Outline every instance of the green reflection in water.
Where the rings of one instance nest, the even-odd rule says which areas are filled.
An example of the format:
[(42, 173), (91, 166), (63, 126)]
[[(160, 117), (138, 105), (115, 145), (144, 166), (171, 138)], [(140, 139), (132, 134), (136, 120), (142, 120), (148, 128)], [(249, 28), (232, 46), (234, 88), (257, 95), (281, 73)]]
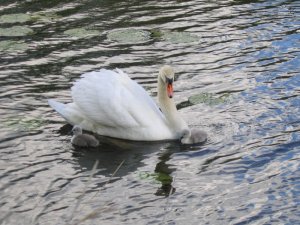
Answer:
[(140, 172), (138, 175), (141, 180), (147, 180), (164, 185), (168, 185), (172, 183), (172, 177), (168, 174), (160, 172), (151, 173), (143, 171), (144, 172)]
[(0, 28), (0, 36), (9, 37), (25, 36), (28, 35), (33, 34), (33, 30), (30, 28), (26, 26), (11, 26), (13, 27), (5, 28)]
[(64, 34), (69, 36), (79, 38), (83, 38), (99, 35), (100, 33), (99, 31), (95, 30), (90, 30), (83, 28), (73, 28), (75, 29), (70, 29), (65, 31)]
[(150, 32), (147, 31), (130, 28), (130, 29), (115, 30), (110, 32), (107, 34), (107, 38), (113, 41), (124, 43), (134, 43), (148, 41), (150, 38)]
[(61, 17), (52, 12), (34, 12), (36, 13), (28, 14), (22, 13), (14, 14), (10, 14), (2, 15), (0, 18), (0, 23), (24, 23), (29, 21), (37, 22), (35, 21), (46, 22), (51, 22), (60, 18)]
[(215, 96), (214, 94), (210, 93), (201, 93), (196, 95), (195, 95), (188, 98), (188, 101), (192, 104), (194, 105), (202, 103), (209, 105), (215, 105), (224, 103), (229, 102), (230, 98), (230, 94), (228, 93), (226, 93), (221, 96)]
[(10, 52), (19, 51), (24, 51), (28, 48), (28, 44), (26, 44), (26, 43), (22, 41), (17, 41), (8, 40), (4, 41), (0, 41), (0, 51)]
[(26, 22), (30, 20), (31, 20), (31, 16), (27, 14), (19, 13), (21, 14), (12, 14), (2, 15), (0, 18), (0, 23), (21, 23)]
[(31, 16), (31, 20), (33, 21), (46, 22), (44, 23), (52, 22), (62, 17), (60, 17), (60, 16), (52, 12), (36, 12), (38, 13), (33, 13)]
[(188, 32), (164, 32), (163, 31), (162, 36), (163, 39), (172, 43), (188, 43), (195, 42), (199, 41), (199, 37)]
[(4, 122), (4, 126), (9, 127), (15, 130), (30, 131), (36, 130), (42, 126), (46, 124), (45, 120), (42, 120), (44, 119), (38, 117), (36, 118), (29, 118), (18, 117), (14, 118), (8, 118), (8, 120)]

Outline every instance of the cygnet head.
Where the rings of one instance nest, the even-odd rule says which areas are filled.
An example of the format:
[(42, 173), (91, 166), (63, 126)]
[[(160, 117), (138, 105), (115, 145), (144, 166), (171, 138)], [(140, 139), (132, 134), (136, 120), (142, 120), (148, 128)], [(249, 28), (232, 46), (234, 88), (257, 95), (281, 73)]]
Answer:
[(80, 126), (76, 125), (75, 125), (72, 130), (72, 133), (76, 136), (82, 134), (82, 128)]
[(159, 74), (159, 78), (164, 82), (167, 87), (167, 94), (169, 98), (172, 98), (173, 96), (173, 87), (174, 75), (174, 71), (172, 67), (168, 65), (164, 65), (160, 70)]
[(181, 143), (184, 144), (192, 144), (205, 142), (207, 139), (207, 133), (203, 131), (196, 129), (186, 129), (183, 131), (183, 135), (181, 139)]

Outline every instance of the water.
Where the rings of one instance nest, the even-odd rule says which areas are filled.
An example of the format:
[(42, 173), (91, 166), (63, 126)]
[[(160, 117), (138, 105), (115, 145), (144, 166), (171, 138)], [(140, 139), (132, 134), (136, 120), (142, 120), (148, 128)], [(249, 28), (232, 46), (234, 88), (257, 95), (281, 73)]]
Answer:
[[(0, 115), (1, 152), (0, 161), (0, 224), (220, 224), (300, 224), (299, 192), (300, 102), (300, 2), (295, 0), (255, 1), (230, 0), (216, 1), (132, 1), (128, 3), (121, 1), (33, 1), (2, 0), (0, 4)], [(184, 146), (177, 142), (144, 143), (123, 141), (98, 136), (101, 143), (98, 149), (88, 150), (74, 148), (70, 143), (70, 127), (47, 104), (47, 99), (52, 98), (69, 103), (72, 83), (83, 73), (101, 68), (121, 68), (142, 85), (152, 96), (156, 97), (156, 78), (158, 69), (164, 64), (174, 65), (176, 73), (175, 100), (185, 120), (193, 127), (201, 128), (209, 133), (209, 139), (204, 145)], [(92, 169), (97, 159), (99, 163), (97, 169)]]

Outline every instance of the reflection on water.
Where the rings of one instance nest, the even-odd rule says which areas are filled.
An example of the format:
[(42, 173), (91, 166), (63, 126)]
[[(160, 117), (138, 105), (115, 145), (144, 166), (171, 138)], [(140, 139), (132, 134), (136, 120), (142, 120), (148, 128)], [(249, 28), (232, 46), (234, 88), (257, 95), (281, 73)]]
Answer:
[[(300, 220), (299, 213), (299, 121), (300, 2), (295, 0), (255, 1), (226, 0), (222, 1), (122, 1), (10, 1), (0, 2), (0, 135), (1, 156), (0, 161), (0, 224), (61, 224), (132, 224), (137, 222), (143, 224), (297, 224)], [(191, 127), (201, 128), (209, 134), (209, 140), (203, 145), (182, 145), (178, 142), (132, 142), (97, 136), (101, 144), (97, 149), (82, 149), (73, 147), (70, 143), (70, 128), (47, 104), (47, 99), (52, 98), (65, 102), (71, 102), (70, 87), (80, 74), (101, 68), (121, 68), (144, 87), (155, 99), (157, 70), (164, 64), (172, 64), (176, 70), (175, 100), (181, 114)], [(96, 161), (100, 162), (95, 171), (91, 171)]]

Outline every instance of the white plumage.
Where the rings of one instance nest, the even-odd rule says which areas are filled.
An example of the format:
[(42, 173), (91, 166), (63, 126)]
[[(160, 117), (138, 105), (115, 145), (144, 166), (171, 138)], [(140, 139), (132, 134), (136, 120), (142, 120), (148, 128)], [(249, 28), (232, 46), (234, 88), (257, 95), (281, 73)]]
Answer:
[(103, 69), (99, 71), (91, 72), (82, 75), (72, 88), (72, 94), (73, 102), (68, 104), (63, 104), (51, 99), (49, 101), (49, 105), (53, 108), (72, 125), (79, 125), (84, 129), (106, 136), (131, 140), (146, 141), (152, 141), (172, 139), (181, 139), (183, 131), (189, 128), (179, 115), (172, 97), (173, 93), (172, 83), (174, 79), (174, 74), (173, 69), (169, 66), (165, 66), (161, 68), (158, 77), (158, 95), (161, 111), (150, 96), (141, 86), (131, 79), (123, 71), (116, 69), (115, 71)]

